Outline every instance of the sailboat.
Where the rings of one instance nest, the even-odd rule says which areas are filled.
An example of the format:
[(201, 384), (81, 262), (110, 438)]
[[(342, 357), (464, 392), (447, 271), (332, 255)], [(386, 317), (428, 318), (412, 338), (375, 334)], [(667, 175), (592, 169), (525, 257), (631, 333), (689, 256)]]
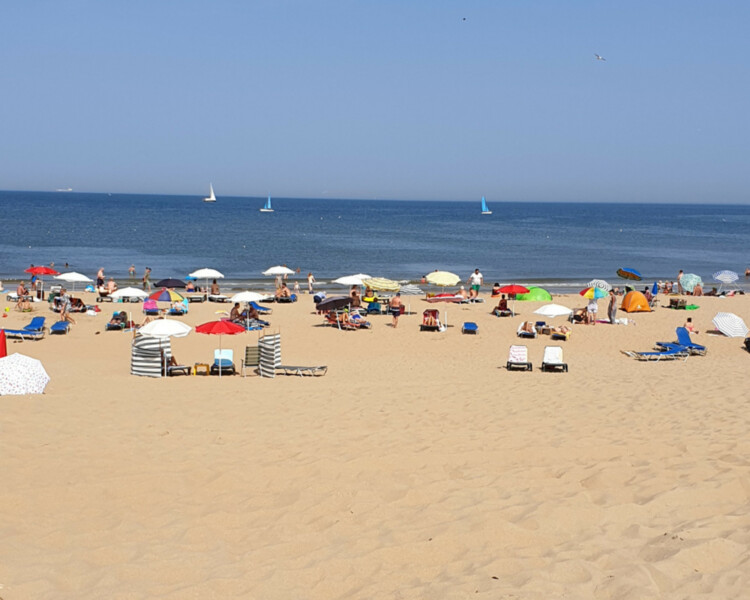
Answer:
[(213, 189), (212, 184), (209, 185), (210, 189), (210, 193), (208, 197), (203, 198), (203, 202), (209, 202), (211, 203), (216, 202), (216, 197)]
[(482, 210), (481, 214), (484, 215), (491, 215), (492, 211), (488, 208), (484, 195), (482, 198)]
[(269, 195), (263, 207), (258, 210), (261, 212), (274, 212), (274, 211), (271, 204), (271, 196)]

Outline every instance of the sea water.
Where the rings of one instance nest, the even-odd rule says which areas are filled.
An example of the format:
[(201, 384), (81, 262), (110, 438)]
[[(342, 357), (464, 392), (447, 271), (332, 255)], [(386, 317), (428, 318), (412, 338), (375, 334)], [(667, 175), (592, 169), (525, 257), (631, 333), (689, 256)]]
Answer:
[(678, 269), (699, 274), (710, 285), (712, 273), (726, 268), (740, 273), (740, 286), (747, 287), (744, 272), (750, 261), (750, 205), (556, 203), (489, 202), (493, 215), (480, 215), (480, 202), (370, 201), (274, 198), (274, 213), (259, 213), (264, 198), (220, 198), (212, 205), (195, 196), (138, 195), (31, 192), (0, 192), (0, 213), (4, 230), (0, 244), (0, 280), (20, 279), (30, 264), (54, 264), (57, 271), (74, 270), (93, 277), (100, 267), (124, 285), (130, 264), (135, 264), (139, 281), (146, 265), (152, 268), (152, 282), (165, 277), (184, 278), (189, 272), (207, 266), (225, 273), (224, 288), (269, 287), (272, 282), (261, 273), (272, 265), (284, 264), (298, 271), (302, 286), (309, 271), (321, 282), (357, 272), (399, 280), (417, 281), (434, 269), (452, 271), (465, 279), (477, 267), (487, 282), (537, 284), (555, 291), (572, 291), (594, 277), (617, 283), (616, 269), (624, 266), (639, 270), (647, 281), (676, 279)]

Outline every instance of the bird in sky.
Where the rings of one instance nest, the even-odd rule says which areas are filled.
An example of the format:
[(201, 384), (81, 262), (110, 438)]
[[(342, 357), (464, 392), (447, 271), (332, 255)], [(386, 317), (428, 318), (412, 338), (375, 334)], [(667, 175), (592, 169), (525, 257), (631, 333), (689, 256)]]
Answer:
[(606, 58), (603, 57), (598, 54), (595, 53), (594, 55), (596, 59), (597, 60), (602, 61), (606, 61)]

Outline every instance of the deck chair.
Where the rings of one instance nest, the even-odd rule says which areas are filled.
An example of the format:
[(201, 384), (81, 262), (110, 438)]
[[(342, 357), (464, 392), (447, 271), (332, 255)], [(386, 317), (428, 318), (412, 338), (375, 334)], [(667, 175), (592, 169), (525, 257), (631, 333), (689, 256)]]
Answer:
[(6, 337), (19, 338), (23, 340), (30, 339), (38, 340), (43, 338), (45, 334), (45, 317), (33, 317), (30, 323), (21, 329), (4, 329)]
[(160, 310), (155, 300), (146, 300), (143, 304), (143, 311), (145, 315), (150, 316), (156, 316), (160, 315)]
[(293, 293), (289, 296), (280, 296), (276, 297), (276, 302), (279, 303), (292, 303), (297, 301), (297, 295)]
[(118, 312), (116, 311), (113, 315), (112, 319), (105, 325), (105, 331), (121, 331), (125, 329), (128, 321), (127, 314), (123, 311)]
[(553, 329), (550, 333), (550, 337), (552, 340), (563, 341), (567, 341), (570, 336), (570, 331), (563, 332), (558, 330), (558, 331)]
[(269, 315), (273, 312), (272, 308), (270, 308), (262, 306), (256, 302), (253, 301), (248, 303), (251, 307), (255, 309), (260, 315), (265, 314)]
[(697, 355), (705, 355), (707, 352), (707, 348), (703, 345), (695, 343), (691, 340), (690, 332), (684, 327), (676, 327), (677, 343), (689, 350), (690, 354)]
[(510, 347), (508, 360), (506, 364), (506, 369), (511, 370), (516, 368), (520, 368), (524, 370), (532, 371), (533, 369), (532, 363), (528, 361), (528, 348), (523, 345), (511, 345)]
[(214, 361), (210, 368), (210, 373), (213, 374), (223, 373), (235, 374), (235, 366), (233, 360), (233, 349), (223, 349), (221, 350), (215, 350), (214, 355)]
[(224, 303), (230, 302), (230, 298), (224, 295), (218, 294), (209, 294), (207, 298), (209, 302)]
[(68, 333), (70, 327), (70, 323), (66, 321), (57, 321), (51, 326), (49, 330), (51, 334), (56, 334), (63, 335)]
[(254, 373), (259, 366), (260, 356), (260, 350), (258, 345), (253, 346), (246, 346), (245, 355), (241, 362), (241, 373), (242, 377), (246, 377), (246, 370), (249, 368), (253, 368)]
[(366, 314), (382, 314), (382, 305), (378, 302), (371, 302), (367, 303), (366, 310)]
[(172, 364), (168, 364), (171, 362), (172, 356), (165, 362), (166, 366), (166, 376), (173, 376), (179, 374), (187, 375), (191, 375), (193, 367), (186, 365)]
[(558, 369), (562, 372), (568, 372), (568, 367), (567, 363), (563, 362), (563, 348), (559, 346), (546, 346), (544, 352), (541, 368), (542, 371), (557, 371)]
[(465, 334), (476, 334), (478, 330), (478, 327), (476, 323), (472, 322), (465, 322), (462, 327), (462, 333)]
[(177, 310), (173, 307), (171, 307), (168, 313), (171, 316), (183, 316), (188, 314), (188, 301), (185, 297), (182, 302), (184, 308)]
[(517, 336), (523, 338), (527, 338), (531, 339), (537, 337), (537, 333), (536, 329), (532, 327), (532, 331), (528, 331), (523, 328), (526, 324), (531, 322), (522, 322), (519, 326), (517, 330)]
[(282, 370), (285, 375), (310, 376), (321, 376), (326, 374), (327, 370), (327, 366), (298, 366), (282, 365), (277, 368)]
[(325, 316), (326, 323), (332, 326), (336, 327), (340, 330), (347, 330), (351, 331), (357, 329), (356, 325), (352, 324), (343, 312), (329, 311)]
[(640, 352), (634, 351), (620, 351), (624, 354), (640, 361), (645, 361), (658, 362), (664, 360), (673, 360), (682, 359), (686, 361), (690, 353), (687, 349), (675, 344), (669, 349), (661, 351)]

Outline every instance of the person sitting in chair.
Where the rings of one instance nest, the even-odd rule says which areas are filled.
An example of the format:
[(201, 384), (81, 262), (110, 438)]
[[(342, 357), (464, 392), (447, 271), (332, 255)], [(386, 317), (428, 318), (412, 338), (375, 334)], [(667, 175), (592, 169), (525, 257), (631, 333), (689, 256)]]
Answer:
[(500, 289), (501, 288), (500, 284), (496, 282), (497, 283), (494, 283), (492, 288), (491, 295), (492, 297), (496, 297), (500, 295), (501, 294)]
[(291, 293), (286, 283), (282, 281), (281, 287), (277, 290), (275, 294), (276, 298), (287, 298), (291, 297)]
[(507, 315), (512, 313), (508, 308), (506, 296), (503, 294), (500, 299), (497, 306), (493, 309), (493, 313), (497, 316), (502, 316)]
[(462, 285), (455, 295), (461, 297), (465, 300), (469, 299), (468, 298), (468, 294), (463, 285)]
[(244, 320), (242, 314), (240, 310), (240, 303), (236, 302), (230, 312), (229, 319), (234, 322), (240, 323)]
[(194, 283), (191, 281), (189, 281), (186, 286), (186, 292), (195, 292), (196, 290)]

